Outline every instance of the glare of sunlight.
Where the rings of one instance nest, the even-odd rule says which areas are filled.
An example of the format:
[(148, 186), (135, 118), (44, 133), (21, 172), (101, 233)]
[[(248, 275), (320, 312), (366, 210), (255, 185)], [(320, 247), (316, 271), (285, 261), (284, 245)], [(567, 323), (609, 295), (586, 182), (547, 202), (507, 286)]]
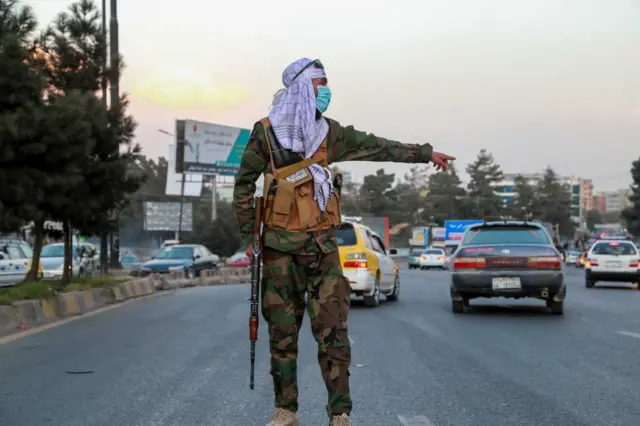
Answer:
[(181, 68), (164, 68), (155, 70), (148, 75), (144, 75), (133, 82), (132, 95), (138, 98), (148, 99), (162, 106), (181, 108), (185, 107), (190, 108), (223, 108), (237, 105), (247, 99), (247, 92), (238, 86), (216, 82), (213, 77), (193, 69)]

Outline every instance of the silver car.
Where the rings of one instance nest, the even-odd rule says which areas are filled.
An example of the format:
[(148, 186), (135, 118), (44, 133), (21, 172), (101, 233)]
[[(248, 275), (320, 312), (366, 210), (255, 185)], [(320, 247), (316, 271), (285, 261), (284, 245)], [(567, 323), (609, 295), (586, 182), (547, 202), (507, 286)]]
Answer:
[[(72, 245), (72, 272), (73, 276), (90, 276), (97, 268), (98, 263), (96, 247), (91, 244), (84, 243)], [(44, 269), (44, 279), (51, 280), (59, 280), (62, 278), (64, 262), (64, 243), (56, 243), (44, 246), (42, 250), (40, 258)]]
[(568, 251), (566, 255), (565, 260), (565, 264), (570, 265), (576, 265), (580, 256), (580, 253), (576, 251)]

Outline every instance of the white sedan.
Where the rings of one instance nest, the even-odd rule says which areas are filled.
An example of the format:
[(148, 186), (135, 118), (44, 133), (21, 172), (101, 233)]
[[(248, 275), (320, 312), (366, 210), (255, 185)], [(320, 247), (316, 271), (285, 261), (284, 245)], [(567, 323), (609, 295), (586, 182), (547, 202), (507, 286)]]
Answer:
[(427, 249), (422, 252), (420, 259), (420, 269), (438, 268), (445, 269), (446, 265), (445, 264), (446, 255), (444, 250), (440, 249)]

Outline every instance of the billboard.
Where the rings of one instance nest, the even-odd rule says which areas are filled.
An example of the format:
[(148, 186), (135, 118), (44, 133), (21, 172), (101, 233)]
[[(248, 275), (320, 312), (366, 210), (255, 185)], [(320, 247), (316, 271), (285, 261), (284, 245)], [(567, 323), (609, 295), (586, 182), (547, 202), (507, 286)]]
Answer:
[(484, 222), (483, 220), (446, 220), (445, 223), (445, 239), (446, 243), (454, 242), (456, 243), (460, 241), (464, 233), (469, 226), (476, 224), (480, 224)]
[(144, 212), (144, 219), (143, 228), (147, 231), (177, 231), (181, 228), (182, 231), (189, 232), (193, 231), (193, 210), (191, 202), (183, 202), (182, 223), (180, 227), (180, 202), (144, 202), (143, 206)]
[[(440, 247), (445, 246), (446, 236), (446, 228), (438, 227), (432, 227), (432, 240), (431, 245)], [(425, 241), (428, 241), (428, 227), (425, 231)]]
[(176, 152), (176, 173), (192, 173), (234, 176), (239, 168), (242, 155), (250, 138), (251, 130), (192, 120), (176, 120), (177, 145)]
[(412, 236), (408, 244), (412, 247), (416, 246), (425, 247), (425, 232), (428, 232), (429, 227), (416, 227), (412, 228)]

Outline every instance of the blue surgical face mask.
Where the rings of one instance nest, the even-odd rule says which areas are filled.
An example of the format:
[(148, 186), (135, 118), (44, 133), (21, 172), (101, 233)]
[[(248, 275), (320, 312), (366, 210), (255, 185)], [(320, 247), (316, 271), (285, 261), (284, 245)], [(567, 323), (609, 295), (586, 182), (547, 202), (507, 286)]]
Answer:
[(317, 109), (322, 113), (326, 112), (330, 103), (331, 99), (331, 90), (326, 86), (317, 86), (318, 93), (316, 99)]

